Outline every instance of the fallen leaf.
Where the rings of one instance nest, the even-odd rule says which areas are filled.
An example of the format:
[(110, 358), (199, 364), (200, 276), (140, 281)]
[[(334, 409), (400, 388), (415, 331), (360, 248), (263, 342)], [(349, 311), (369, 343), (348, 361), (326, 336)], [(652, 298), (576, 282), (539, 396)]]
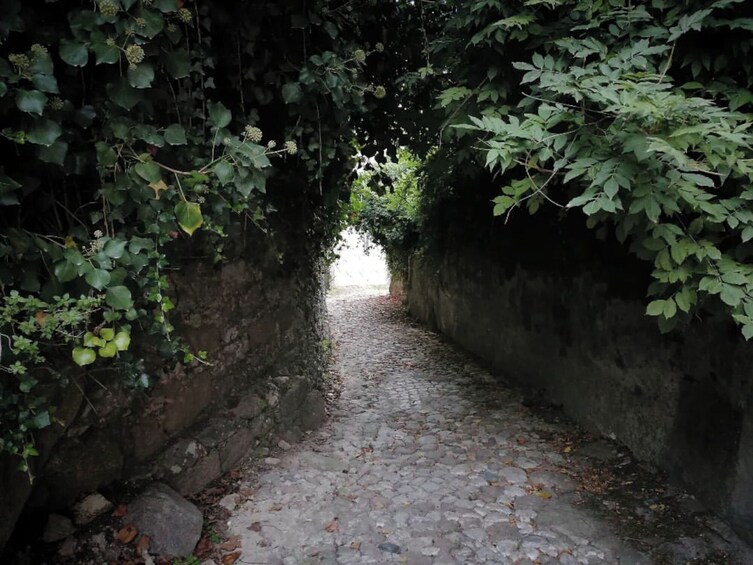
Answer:
[(339, 532), (339, 522), (337, 517), (330, 522), (326, 524), (324, 530), (330, 533), (335, 533)]
[(139, 555), (143, 554), (144, 552), (149, 550), (151, 541), (150, 537), (146, 535), (142, 535), (138, 540), (136, 544), (136, 550)]
[(239, 493), (242, 497), (247, 498), (251, 497), (255, 494), (255, 490), (251, 488), (246, 487), (239, 489)]
[(240, 557), (243, 553), (239, 551), (232, 553), (226, 555), (222, 557), (222, 564), (225, 565), (231, 565), (235, 563)]
[(564, 453), (570, 453), (572, 450), (573, 449), (572, 446), (566, 446), (563, 450)]
[(226, 551), (232, 551), (239, 548), (241, 546), (240, 537), (236, 536), (229, 539), (224, 542), (219, 546), (221, 550)]
[(207, 535), (200, 539), (194, 551), (194, 554), (199, 557), (202, 558), (208, 557), (213, 550), (213, 544)]
[(260, 532), (262, 528), (260, 522), (256, 521), (258, 522), (254, 522), (246, 529), (256, 532)]
[(38, 325), (40, 326), (44, 326), (47, 317), (46, 313), (40, 310), (35, 313), (35, 319)]
[(361, 544), (361, 542), (359, 541), (355, 541), (350, 544), (350, 548), (356, 550), (360, 550)]
[(278, 503), (274, 503), (270, 509), (270, 511), (277, 512), (282, 510), (283, 509), (283, 505)]
[(542, 499), (547, 500), (552, 498), (552, 494), (546, 491), (541, 490), (543, 491), (538, 491), (534, 494)]
[(121, 504), (116, 507), (112, 514), (113, 517), (121, 517), (125, 516), (128, 512), (128, 509), (126, 505), (122, 504)]
[(120, 542), (124, 544), (128, 544), (134, 540), (138, 533), (138, 531), (133, 525), (129, 524), (121, 528), (116, 535), (116, 539)]

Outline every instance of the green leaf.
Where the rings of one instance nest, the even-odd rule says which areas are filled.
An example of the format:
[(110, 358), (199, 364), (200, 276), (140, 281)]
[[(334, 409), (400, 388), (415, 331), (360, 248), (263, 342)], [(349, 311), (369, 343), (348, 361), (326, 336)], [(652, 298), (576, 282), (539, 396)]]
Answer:
[(208, 104), (209, 121), (217, 128), (223, 128), (230, 124), (232, 116), (231, 112), (220, 102), (218, 103), (212, 103)]
[(161, 174), (160, 167), (152, 161), (138, 162), (133, 168), (140, 177), (149, 182), (158, 182), (161, 178)]
[(227, 161), (222, 160), (217, 162), (213, 168), (213, 170), (221, 184), (224, 185), (231, 181), (232, 181), (234, 169)]
[(48, 99), (43, 93), (36, 90), (27, 90), (19, 89), (16, 94), (16, 106), (23, 112), (41, 115), (43, 112)]
[(106, 295), (105, 301), (108, 305), (117, 310), (128, 310), (133, 304), (131, 292), (126, 286), (115, 286), (108, 288)]
[(117, 347), (118, 351), (124, 351), (128, 349), (131, 341), (131, 337), (128, 333), (124, 331), (119, 331), (114, 337), (113, 341)]
[(51, 420), (49, 412), (46, 409), (35, 414), (31, 420), (31, 423), (34, 429), (43, 429), (51, 425)]
[(34, 74), (32, 77), (32, 82), (35, 87), (36, 88), (41, 91), (51, 93), (58, 93), (59, 89), (58, 84), (56, 79), (53, 75), (47, 74)]
[(95, 55), (96, 61), (96, 65), (117, 63), (120, 59), (121, 53), (117, 46), (109, 45), (104, 41), (100, 41), (92, 44), (91, 48)]
[(742, 327), (742, 333), (744, 337), (746, 340), (750, 340), (753, 336), (753, 324), (747, 324)]
[(124, 240), (120, 240), (110, 239), (105, 245), (103, 250), (106, 255), (111, 258), (116, 259), (120, 258), (124, 255), (126, 246), (128, 242)]
[(171, 145), (183, 145), (187, 144), (185, 129), (181, 125), (177, 124), (173, 124), (166, 128), (164, 134), (164, 138), (167, 143)]
[(192, 235), (203, 223), (203, 218), (199, 204), (182, 201), (176, 205), (174, 210), (180, 227), (189, 235)]
[(48, 147), (44, 146), (40, 146), (38, 153), (40, 160), (45, 162), (59, 165), (63, 165), (68, 149), (68, 144), (58, 140)]
[(94, 363), (96, 359), (96, 354), (94, 350), (87, 348), (76, 347), (72, 352), (72, 356), (73, 360), (77, 365), (81, 366), (85, 366)]
[(85, 44), (79, 42), (66, 39), (62, 39), (60, 43), (60, 48), (59, 53), (62, 60), (71, 66), (78, 67), (82, 67), (86, 65), (88, 61), (88, 52)]
[(283, 99), (286, 104), (290, 104), (298, 102), (302, 99), (303, 95), (300, 85), (296, 82), (290, 82), (283, 85), (282, 90), (282, 95)]
[(176, 79), (184, 78), (190, 76), (191, 65), (189, 53), (184, 50), (176, 50), (176, 51), (166, 54), (164, 59), (166, 68), (171, 76)]
[(138, 89), (132, 87), (124, 77), (116, 82), (108, 83), (106, 88), (108, 96), (114, 103), (123, 108), (129, 110), (133, 108), (137, 103), (141, 101), (142, 96)]
[(664, 317), (668, 319), (674, 317), (677, 311), (677, 306), (674, 300), (671, 298), (664, 301), (663, 312)]
[(110, 341), (103, 347), (98, 350), (99, 356), (105, 358), (111, 358), (115, 357), (118, 351), (117, 345), (114, 342)]
[(48, 119), (41, 119), (36, 120), (32, 128), (28, 133), (28, 140), (32, 143), (45, 146), (50, 146), (59, 138), (62, 133), (60, 125), (56, 122)]
[(86, 281), (89, 285), (98, 290), (101, 290), (106, 287), (109, 283), (111, 278), (109, 272), (105, 270), (101, 269), (93, 269), (86, 273), (85, 278)]
[(736, 286), (733, 286), (728, 284), (724, 284), (721, 291), (720, 296), (721, 300), (726, 304), (730, 306), (735, 307), (739, 305), (741, 301), (745, 294), (743, 290)]
[(115, 333), (113, 328), (105, 327), (100, 330), (100, 337), (106, 341), (110, 341), (114, 339)]
[(648, 304), (646, 311), (646, 314), (650, 316), (658, 316), (663, 314), (665, 306), (665, 300), (655, 300)]
[(128, 70), (128, 80), (130, 85), (135, 88), (140, 89), (149, 88), (154, 80), (155, 74), (153, 66), (149, 63), (142, 63), (135, 66), (130, 66)]
[(78, 277), (78, 269), (76, 265), (66, 260), (62, 260), (54, 265), (53, 270), (55, 277), (61, 282), (69, 282)]

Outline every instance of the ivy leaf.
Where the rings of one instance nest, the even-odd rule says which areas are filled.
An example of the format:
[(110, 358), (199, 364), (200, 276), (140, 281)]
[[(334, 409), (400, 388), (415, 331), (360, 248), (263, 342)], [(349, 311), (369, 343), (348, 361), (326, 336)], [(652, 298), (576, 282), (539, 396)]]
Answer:
[(231, 112), (220, 102), (218, 103), (211, 103), (208, 105), (209, 121), (217, 128), (223, 128), (230, 124), (232, 116)]
[(44, 146), (40, 147), (38, 153), (40, 160), (45, 162), (59, 165), (63, 165), (68, 148), (68, 144), (58, 140), (48, 147)]
[(191, 65), (189, 53), (184, 50), (176, 50), (176, 51), (166, 54), (164, 61), (168, 72), (173, 78), (178, 79), (188, 77), (190, 74)]
[(177, 124), (173, 124), (166, 128), (164, 134), (164, 138), (167, 143), (171, 145), (185, 145), (187, 142), (185, 130), (181, 125)]
[(96, 65), (117, 63), (120, 59), (121, 53), (117, 46), (109, 45), (103, 40), (92, 44), (91, 48), (95, 55)]
[(78, 269), (75, 264), (66, 260), (62, 260), (54, 265), (53, 272), (58, 281), (65, 283), (73, 280), (78, 277)]
[(34, 415), (32, 419), (31, 418), (31, 423), (35, 429), (42, 429), (47, 427), (51, 425), (51, 420), (49, 412), (47, 410), (43, 410)]
[(106, 88), (108, 96), (114, 103), (123, 108), (129, 110), (133, 108), (137, 103), (141, 101), (142, 96), (138, 89), (133, 88), (126, 79), (121, 79), (115, 82), (108, 83)]
[(285, 84), (282, 88), (282, 97), (286, 104), (290, 104), (298, 102), (302, 99), (303, 93), (298, 82), (290, 82)]
[(154, 80), (155, 74), (153, 66), (149, 63), (142, 63), (135, 66), (131, 66), (128, 70), (128, 76), (129, 84), (135, 88), (140, 89), (149, 88)]
[(190, 236), (204, 223), (199, 204), (182, 201), (176, 205), (174, 209), (179, 226)]
[(97, 290), (101, 290), (109, 284), (111, 277), (109, 272), (105, 270), (101, 269), (93, 269), (85, 274), (85, 279), (88, 284)]
[(47, 119), (42, 119), (40, 120), (36, 120), (33, 127), (28, 133), (28, 140), (32, 143), (45, 146), (50, 146), (59, 138), (62, 133), (61, 127), (57, 122)]
[(72, 352), (72, 356), (73, 360), (77, 365), (81, 366), (85, 366), (93, 363), (96, 359), (96, 354), (94, 350), (87, 348), (76, 347)]
[(221, 184), (224, 185), (233, 180), (233, 166), (226, 161), (223, 160), (216, 163), (213, 170)]
[(152, 161), (138, 162), (134, 167), (134, 169), (139, 176), (145, 180), (153, 183), (158, 182), (161, 178), (160, 167)]
[(58, 93), (59, 89), (58, 84), (56, 79), (53, 75), (47, 74), (34, 74), (32, 77), (32, 82), (35, 87), (39, 90), (44, 92), (53, 93)]
[(85, 44), (83, 43), (66, 39), (61, 39), (59, 53), (62, 60), (71, 66), (78, 67), (82, 67), (86, 65), (88, 61), (88, 52)]
[(113, 342), (116, 346), (119, 351), (124, 351), (128, 349), (131, 341), (131, 337), (128, 333), (124, 331), (119, 331), (114, 337)]
[(16, 94), (16, 105), (21, 112), (32, 113), (42, 115), (43, 112), (48, 99), (43, 93), (36, 90), (27, 90), (19, 89)]
[(105, 358), (111, 358), (115, 357), (118, 351), (117, 345), (111, 341), (105, 344), (105, 346), (100, 348), (98, 351), (99, 356)]
[(128, 241), (122, 240), (110, 239), (105, 245), (103, 252), (109, 257), (115, 259), (119, 259), (124, 255), (127, 242)]
[(117, 310), (128, 310), (133, 304), (132, 296), (130, 290), (124, 286), (109, 287), (106, 294), (105, 301), (108, 305)]

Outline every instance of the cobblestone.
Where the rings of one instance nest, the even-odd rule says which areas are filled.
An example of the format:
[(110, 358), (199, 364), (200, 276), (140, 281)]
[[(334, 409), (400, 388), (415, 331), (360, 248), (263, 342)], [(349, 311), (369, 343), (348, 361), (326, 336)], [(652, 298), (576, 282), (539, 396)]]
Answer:
[[(496, 382), (487, 372), (430, 332), (408, 324), (391, 298), (339, 296), (330, 300), (331, 321), (337, 346), (337, 370), (343, 379), (343, 390), (330, 422), (303, 443), (281, 453), (259, 477), (255, 494), (231, 513), (228, 534), (241, 537), (244, 563), (388, 563), (431, 564), (486, 563), (637, 564), (654, 562), (654, 549), (678, 538), (624, 539), (610, 517), (581, 503), (577, 477), (567, 472), (562, 446), (550, 438), (561, 429), (523, 406), (520, 392)], [(735, 551), (745, 551), (703, 533), (702, 539), (709, 552), (723, 549), (730, 563), (743, 562)]]

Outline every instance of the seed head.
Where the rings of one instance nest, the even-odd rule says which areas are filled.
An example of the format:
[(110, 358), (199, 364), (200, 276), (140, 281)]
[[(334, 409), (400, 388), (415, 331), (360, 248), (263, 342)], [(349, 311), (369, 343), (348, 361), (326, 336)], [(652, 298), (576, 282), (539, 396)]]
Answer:
[(104, 234), (100, 229), (94, 231), (94, 234), (93, 234), (96, 239), (102, 238)]
[(194, 19), (190, 10), (185, 8), (181, 8), (177, 14), (178, 18), (182, 23), (187, 24), (189, 23)]
[(382, 52), (384, 51), (384, 44), (380, 42), (378, 42), (375, 46), (376, 51), (381, 53)]
[(357, 62), (362, 63), (366, 60), (366, 55), (365, 51), (361, 49), (357, 49), (354, 53), (354, 57)]
[(115, 47), (117, 44), (115, 38), (112, 37), (108, 37), (105, 42), (107, 46), (111, 47)]
[(262, 140), (263, 134), (262, 129), (250, 125), (245, 127), (244, 134), (247, 139), (254, 143), (258, 143)]
[(61, 110), (64, 106), (64, 102), (61, 98), (57, 97), (52, 97), (48, 103), (48, 107), (53, 110)]
[(145, 53), (143, 48), (139, 45), (131, 45), (126, 48), (126, 58), (128, 62), (132, 65), (137, 65), (143, 61), (145, 57)]
[(169, 23), (166, 27), (167, 32), (172, 33), (176, 32), (177, 31), (177, 27), (175, 24), (171, 23)]
[(294, 155), (296, 154), (298, 150), (297, 145), (295, 141), (290, 140), (285, 142), (285, 151), (290, 155)]
[(135, 23), (136, 26), (141, 29), (145, 28), (147, 25), (147, 21), (143, 18), (136, 18)]
[(274, 149), (276, 146), (276, 141), (272, 140), (269, 140), (267, 144), (267, 148), (272, 149)]
[(99, 8), (102, 15), (106, 17), (113, 17), (117, 15), (120, 10), (120, 6), (113, 0), (102, 0), (99, 5)]
[(386, 95), (386, 88), (380, 85), (374, 88), (374, 95), (376, 98), (381, 99), (385, 97)]
[(37, 57), (46, 55), (48, 52), (47, 48), (37, 43), (38, 44), (33, 44), (30, 49), (32, 53), (32, 56), (36, 58)]
[(19, 54), (18, 53), (9, 55), (8, 60), (16, 67), (21, 70), (27, 70), (31, 66), (31, 62), (28, 56), (24, 54)]

